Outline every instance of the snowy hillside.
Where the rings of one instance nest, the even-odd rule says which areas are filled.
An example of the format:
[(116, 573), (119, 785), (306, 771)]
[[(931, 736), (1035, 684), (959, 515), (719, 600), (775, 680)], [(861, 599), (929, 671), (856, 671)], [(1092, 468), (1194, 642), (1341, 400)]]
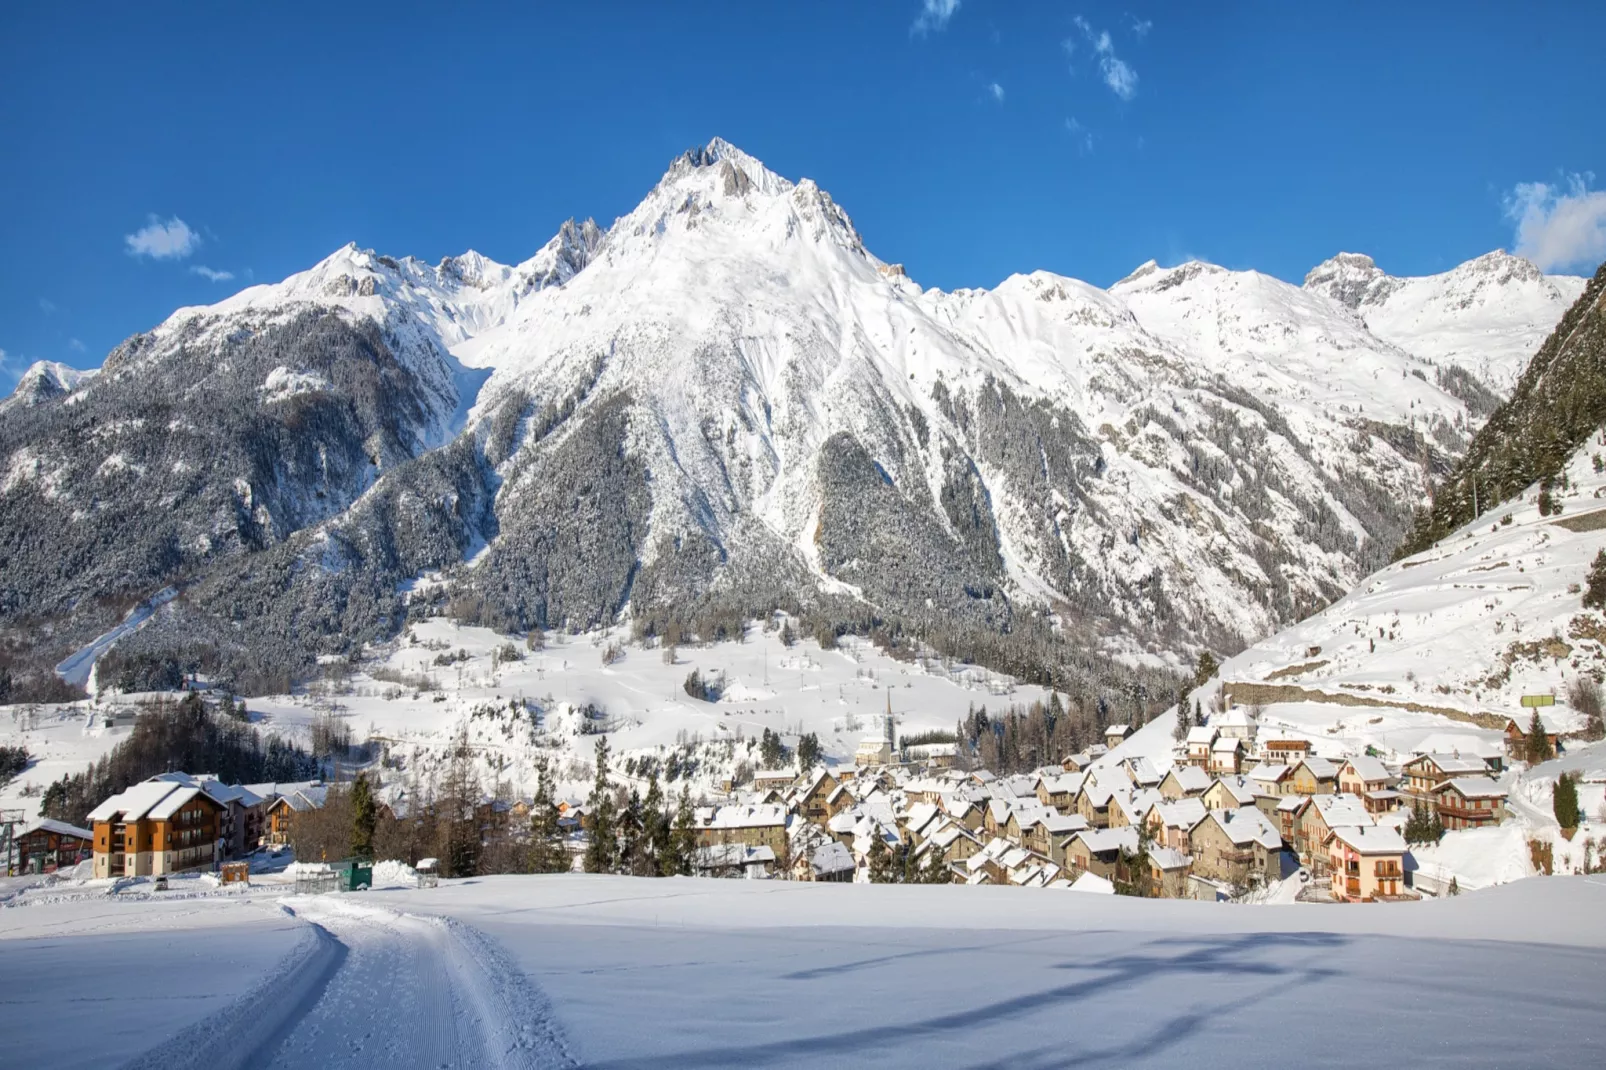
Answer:
[[(48, 630), (14, 630), (14, 646), (37, 667), (62, 662), (152, 594), (177, 583), (184, 597), (117, 648), (157, 663), (202, 667), (260, 693), (307, 673), (316, 658), (386, 639), (427, 607), (409, 595), (421, 574), (441, 578), (434, 608), (512, 634), (543, 626), (591, 631), (627, 618), (644, 632), (687, 631), (785, 606), (842, 628), (873, 620), (953, 649), (984, 649), (1016, 670), (1096, 676), (1110, 660), (1159, 668), (1185, 663), (1199, 646), (1232, 650), (1335, 599), (1397, 546), (1432, 474), (1459, 457), (1492, 395), (1434, 363), (1441, 358), (1368, 330), (1343, 286), (1330, 294), (1204, 264), (1143, 268), (1107, 291), (1045, 272), (1010, 277), (993, 290), (929, 291), (868, 251), (845, 211), (811, 180), (791, 182), (720, 139), (680, 157), (638, 207), (606, 229), (570, 223), (530, 260), (509, 268), (470, 252), (432, 267), (347, 246), (306, 272), (173, 317), (118, 347), (96, 377), (0, 414), (0, 493), (11, 555), (0, 588), (4, 624), (49, 615)], [(1543, 336), (1560, 310), (1531, 295), (1571, 285), (1515, 269), (1475, 273), (1467, 301), (1441, 285), (1410, 322), (1436, 337), (1465, 319), (1499, 364), (1516, 337)]]

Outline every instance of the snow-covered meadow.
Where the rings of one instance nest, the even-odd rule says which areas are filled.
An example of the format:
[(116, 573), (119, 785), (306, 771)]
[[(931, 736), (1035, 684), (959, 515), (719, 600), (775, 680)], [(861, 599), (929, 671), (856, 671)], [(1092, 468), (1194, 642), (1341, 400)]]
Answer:
[(1372, 908), (1296, 905), (1252, 909), (1179, 901), (1143, 901), (1062, 891), (1028, 896), (1007, 888), (801, 884), (567, 875), (447, 881), (441, 887), (287, 899), (276, 888), (161, 904), (99, 893), (8, 908), (0, 916), (0, 1026), (10, 1036), (32, 1035), (43, 1006), (51, 1008), (50, 1066), (497, 1066), (680, 1067), (753, 1066), (1110, 1066), (1526, 1066), (1587, 1064), (1606, 1035), (1606, 879), (1532, 880), (1446, 900)]

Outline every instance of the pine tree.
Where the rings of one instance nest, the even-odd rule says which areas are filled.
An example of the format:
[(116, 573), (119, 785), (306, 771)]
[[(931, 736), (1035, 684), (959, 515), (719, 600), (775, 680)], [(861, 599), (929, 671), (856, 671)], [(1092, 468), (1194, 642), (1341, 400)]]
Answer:
[(1180, 743), (1185, 740), (1192, 726), (1192, 719), (1190, 715), (1184, 692), (1179, 694), (1179, 700), (1177, 705), (1176, 724), (1173, 734), (1175, 741)]
[(926, 861), (919, 871), (918, 882), (929, 884), (947, 884), (952, 883), (952, 875), (943, 856), (943, 852), (933, 843), (927, 853)]
[(378, 822), (377, 807), (365, 773), (359, 773), (352, 784), (350, 798), (353, 816), (352, 849), (354, 856), (371, 860), (374, 854), (374, 837)]
[(619, 838), (619, 864), (622, 872), (634, 876), (649, 876), (647, 868), (650, 862), (646, 845), (646, 830), (642, 801), (638, 791), (632, 787), (618, 822)]
[(1547, 732), (1537, 708), (1532, 715), (1527, 741), (1528, 762), (1533, 766), (1549, 760), (1554, 756)]
[(1564, 773), (1558, 779), (1553, 789), (1553, 811), (1558, 823), (1562, 829), (1574, 829), (1578, 826), (1580, 818), (1579, 805), (1576, 784), (1572, 775)]
[(1200, 652), (1198, 657), (1193, 681), (1195, 689), (1200, 688), (1219, 672), (1219, 664), (1214, 654), (1206, 650)]
[(798, 767), (800, 771), (806, 772), (820, 762), (823, 753), (816, 733), (808, 733), (799, 737), (796, 751)]
[(655, 769), (649, 773), (648, 790), (643, 803), (644, 839), (645, 854), (648, 864), (644, 870), (644, 875), (660, 875), (663, 860), (667, 854), (670, 846), (671, 826), (658, 776)]
[(665, 876), (687, 876), (692, 875), (696, 849), (695, 819), (689, 793), (689, 786), (683, 786), (679, 797), (669, 840), (669, 848), (660, 865), (660, 872)]
[(600, 737), (596, 745), (596, 777), (587, 807), (591, 823), (590, 835), (584, 858), (585, 871), (589, 873), (611, 873), (617, 865), (618, 845), (613, 789), (608, 779), (609, 750), (606, 737)]
[(869, 882), (874, 883), (896, 883), (896, 878), (891, 853), (882, 834), (877, 830), (874, 834), (867, 855)]
[(1441, 820), (1436, 811), (1430, 817), (1427, 828), (1427, 842), (1434, 844), (1440, 843), (1446, 831)]
[(1582, 603), (1584, 607), (1600, 610), (1606, 610), (1606, 550), (1600, 550), (1593, 560), (1587, 575)]
[(564, 845), (548, 767), (543, 759), (538, 766), (538, 781), (531, 812), (530, 859), (529, 868), (532, 873), (542, 874), (568, 872), (572, 867), (572, 860)]

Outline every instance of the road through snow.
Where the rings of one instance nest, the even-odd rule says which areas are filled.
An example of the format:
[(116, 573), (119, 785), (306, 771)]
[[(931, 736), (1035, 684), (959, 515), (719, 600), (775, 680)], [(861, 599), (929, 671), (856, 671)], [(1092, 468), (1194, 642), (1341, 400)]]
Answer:
[(316, 936), (304, 956), (256, 994), (134, 1061), (129, 1067), (232, 1066), (261, 1070), (315, 1066), (335, 1068), (381, 1067), (478, 1068), (513, 1070), (574, 1066), (540, 992), (480, 933), (451, 919), (417, 916), (334, 897), (302, 897), (284, 901), (284, 909), (309, 925)]

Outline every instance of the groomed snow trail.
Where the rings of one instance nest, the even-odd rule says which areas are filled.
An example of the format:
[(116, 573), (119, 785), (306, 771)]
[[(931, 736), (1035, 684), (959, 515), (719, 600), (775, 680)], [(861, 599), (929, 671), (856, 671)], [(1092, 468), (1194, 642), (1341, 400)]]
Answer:
[(188, 1065), (196, 1052), (195, 1039), (206, 1037), (206, 1063), (262, 1070), (315, 1066), (335, 1068), (398, 1067), (528, 1070), (575, 1066), (555, 1025), (548, 1001), (487, 937), (454, 920), (406, 914), (333, 896), (298, 897), (283, 902), (284, 910), (307, 922), (316, 939), (308, 942), (308, 952), (248, 1002), (201, 1022), (188, 1041), (183, 1035), (136, 1060), (134, 1066)]

